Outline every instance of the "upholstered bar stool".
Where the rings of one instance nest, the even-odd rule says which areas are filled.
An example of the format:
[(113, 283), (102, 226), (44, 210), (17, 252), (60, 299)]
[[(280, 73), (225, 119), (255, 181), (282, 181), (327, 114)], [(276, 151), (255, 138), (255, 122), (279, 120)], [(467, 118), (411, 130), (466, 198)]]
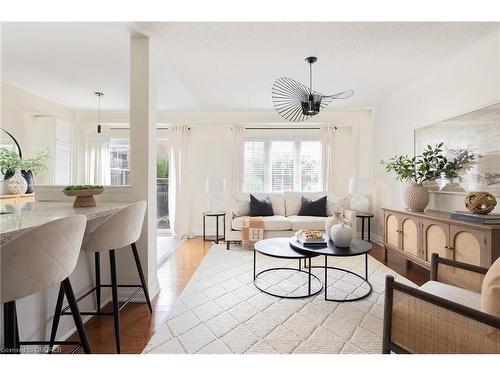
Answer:
[[(114, 319), (115, 339), (117, 353), (121, 353), (120, 342), (120, 320), (119, 313), (125, 306), (139, 291), (143, 289), (150, 313), (152, 308), (146, 283), (135, 242), (140, 238), (146, 209), (146, 201), (139, 201), (128, 206), (104, 220), (93, 232), (87, 234), (82, 247), (85, 252), (94, 253), (95, 261), (95, 286), (78, 298), (77, 302), (95, 292), (97, 311), (81, 312), (81, 315), (112, 315)], [(130, 246), (140, 279), (141, 285), (117, 285), (115, 253), (117, 249), (125, 248)], [(109, 252), (111, 284), (102, 284), (100, 274), (100, 252)], [(112, 312), (101, 312), (101, 290), (104, 286), (112, 289)], [(51, 339), (55, 338), (60, 316), (69, 314), (66, 309), (62, 309), (62, 295), (60, 291), (52, 328)], [(118, 287), (137, 288), (125, 302), (120, 307), (118, 299)]]
[[(54, 344), (61, 345), (77, 345), (75, 352), (82, 346), (85, 353), (91, 353), (90, 347), (69, 278), (76, 265), (81, 246), (87, 219), (82, 215), (75, 215), (53, 221), (26, 232), (2, 245), (1, 252), (1, 301), (4, 306), (4, 344), (6, 352), (15, 353), (20, 353), (20, 347), (26, 345), (48, 345), (50, 349)], [(55, 341), (55, 337), (50, 341), (21, 341), (19, 335), (16, 306), (16, 301), (49, 288), (59, 283), (62, 291), (62, 298), (66, 296), (81, 342)]]

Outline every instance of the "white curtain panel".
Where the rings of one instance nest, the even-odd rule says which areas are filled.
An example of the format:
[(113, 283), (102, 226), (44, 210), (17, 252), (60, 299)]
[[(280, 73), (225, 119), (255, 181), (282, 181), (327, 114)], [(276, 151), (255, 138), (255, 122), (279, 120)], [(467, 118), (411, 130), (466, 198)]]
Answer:
[(233, 139), (233, 149), (232, 172), (231, 194), (242, 192), (243, 190), (244, 176), (243, 178), (244, 160), (244, 147), (245, 131), (245, 127), (237, 125), (231, 128)]
[(323, 190), (329, 192), (333, 192), (334, 171), (333, 164), (334, 147), (335, 127), (334, 125), (329, 125), (321, 129), (322, 162), (322, 174), (321, 176), (322, 180)]
[(188, 153), (188, 142), (189, 128), (186, 126), (173, 126), (168, 129), (169, 135), (168, 137), (170, 145), (169, 176), (169, 199), (168, 203), (169, 207), (169, 217), (172, 231), (176, 237), (189, 237), (189, 191), (187, 171), (188, 165), (187, 161)]
[(95, 143), (89, 140), (88, 139), (86, 149), (86, 183), (93, 185), (110, 185), (111, 181), (110, 158), (110, 150), (109, 143)]

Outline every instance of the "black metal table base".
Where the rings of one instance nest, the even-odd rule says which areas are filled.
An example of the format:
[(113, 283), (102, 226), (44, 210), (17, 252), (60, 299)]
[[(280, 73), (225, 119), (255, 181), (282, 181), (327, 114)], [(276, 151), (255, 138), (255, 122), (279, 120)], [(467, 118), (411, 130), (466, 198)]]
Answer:
[[(325, 256), (325, 261), (324, 265), (318, 266), (312, 266), (312, 268), (320, 268), (324, 269), (324, 279), (325, 299), (326, 301), (335, 302), (352, 302), (360, 300), (365, 298), (371, 294), (373, 290), (371, 283), (368, 280), (368, 257), (365, 253), (365, 277), (362, 276), (352, 271), (345, 269), (337, 267), (329, 266), (327, 264), (327, 256)], [(348, 273), (362, 280), (369, 288), (368, 292), (360, 296), (342, 299), (328, 298), (328, 269), (330, 269)]]
[[(298, 258), (298, 268), (286, 267), (276, 267), (263, 270), (258, 273), (256, 271), (256, 252), (254, 249), (254, 259), (253, 266), (254, 264), (253, 275), (254, 275), (253, 280), (255, 287), (262, 292), (274, 297), (290, 299), (297, 299), (310, 297), (319, 294), (323, 288), (323, 284), (319, 278), (311, 272), (311, 258), (303, 258)], [(281, 271), (286, 270), (295, 272), (300, 273), (304, 273), (308, 275), (308, 288), (307, 292), (299, 295), (285, 295), (274, 293), (260, 287), (258, 284), (257, 280), (259, 276), (269, 272)], [(301, 264), (301, 259), (304, 259), (305, 264), (307, 259), (310, 266), (302, 269)], [(312, 288), (312, 280), (314, 279), (319, 283), (320, 287), (318, 288)]]

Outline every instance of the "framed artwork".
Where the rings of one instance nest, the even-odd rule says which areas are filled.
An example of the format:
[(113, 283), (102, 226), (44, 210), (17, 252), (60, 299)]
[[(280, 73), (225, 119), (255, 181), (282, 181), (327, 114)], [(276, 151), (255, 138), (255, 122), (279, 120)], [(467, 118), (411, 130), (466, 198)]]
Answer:
[(414, 130), (414, 149), (416, 155), (422, 154), (424, 148), (428, 145), (435, 145), (443, 142), (443, 149), (448, 159), (461, 162), (464, 167), (458, 175), (452, 176), (444, 176), (440, 179), (427, 185), (430, 191), (453, 193), (464, 193), (472, 191), (487, 191), (496, 196), (500, 196), (500, 102), (480, 109)]

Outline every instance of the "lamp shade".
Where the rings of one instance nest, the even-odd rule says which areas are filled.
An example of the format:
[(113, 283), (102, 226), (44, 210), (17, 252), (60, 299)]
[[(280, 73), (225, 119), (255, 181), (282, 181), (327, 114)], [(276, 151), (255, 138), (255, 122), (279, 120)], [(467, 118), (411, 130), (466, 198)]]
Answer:
[(206, 179), (205, 192), (205, 193), (210, 194), (216, 194), (225, 193), (226, 189), (226, 182), (224, 178), (222, 178), (210, 177)]
[(351, 177), (349, 181), (348, 193), (351, 194), (369, 194), (371, 189), (370, 188), (370, 184), (368, 180), (366, 179), (361, 179), (353, 177)]

